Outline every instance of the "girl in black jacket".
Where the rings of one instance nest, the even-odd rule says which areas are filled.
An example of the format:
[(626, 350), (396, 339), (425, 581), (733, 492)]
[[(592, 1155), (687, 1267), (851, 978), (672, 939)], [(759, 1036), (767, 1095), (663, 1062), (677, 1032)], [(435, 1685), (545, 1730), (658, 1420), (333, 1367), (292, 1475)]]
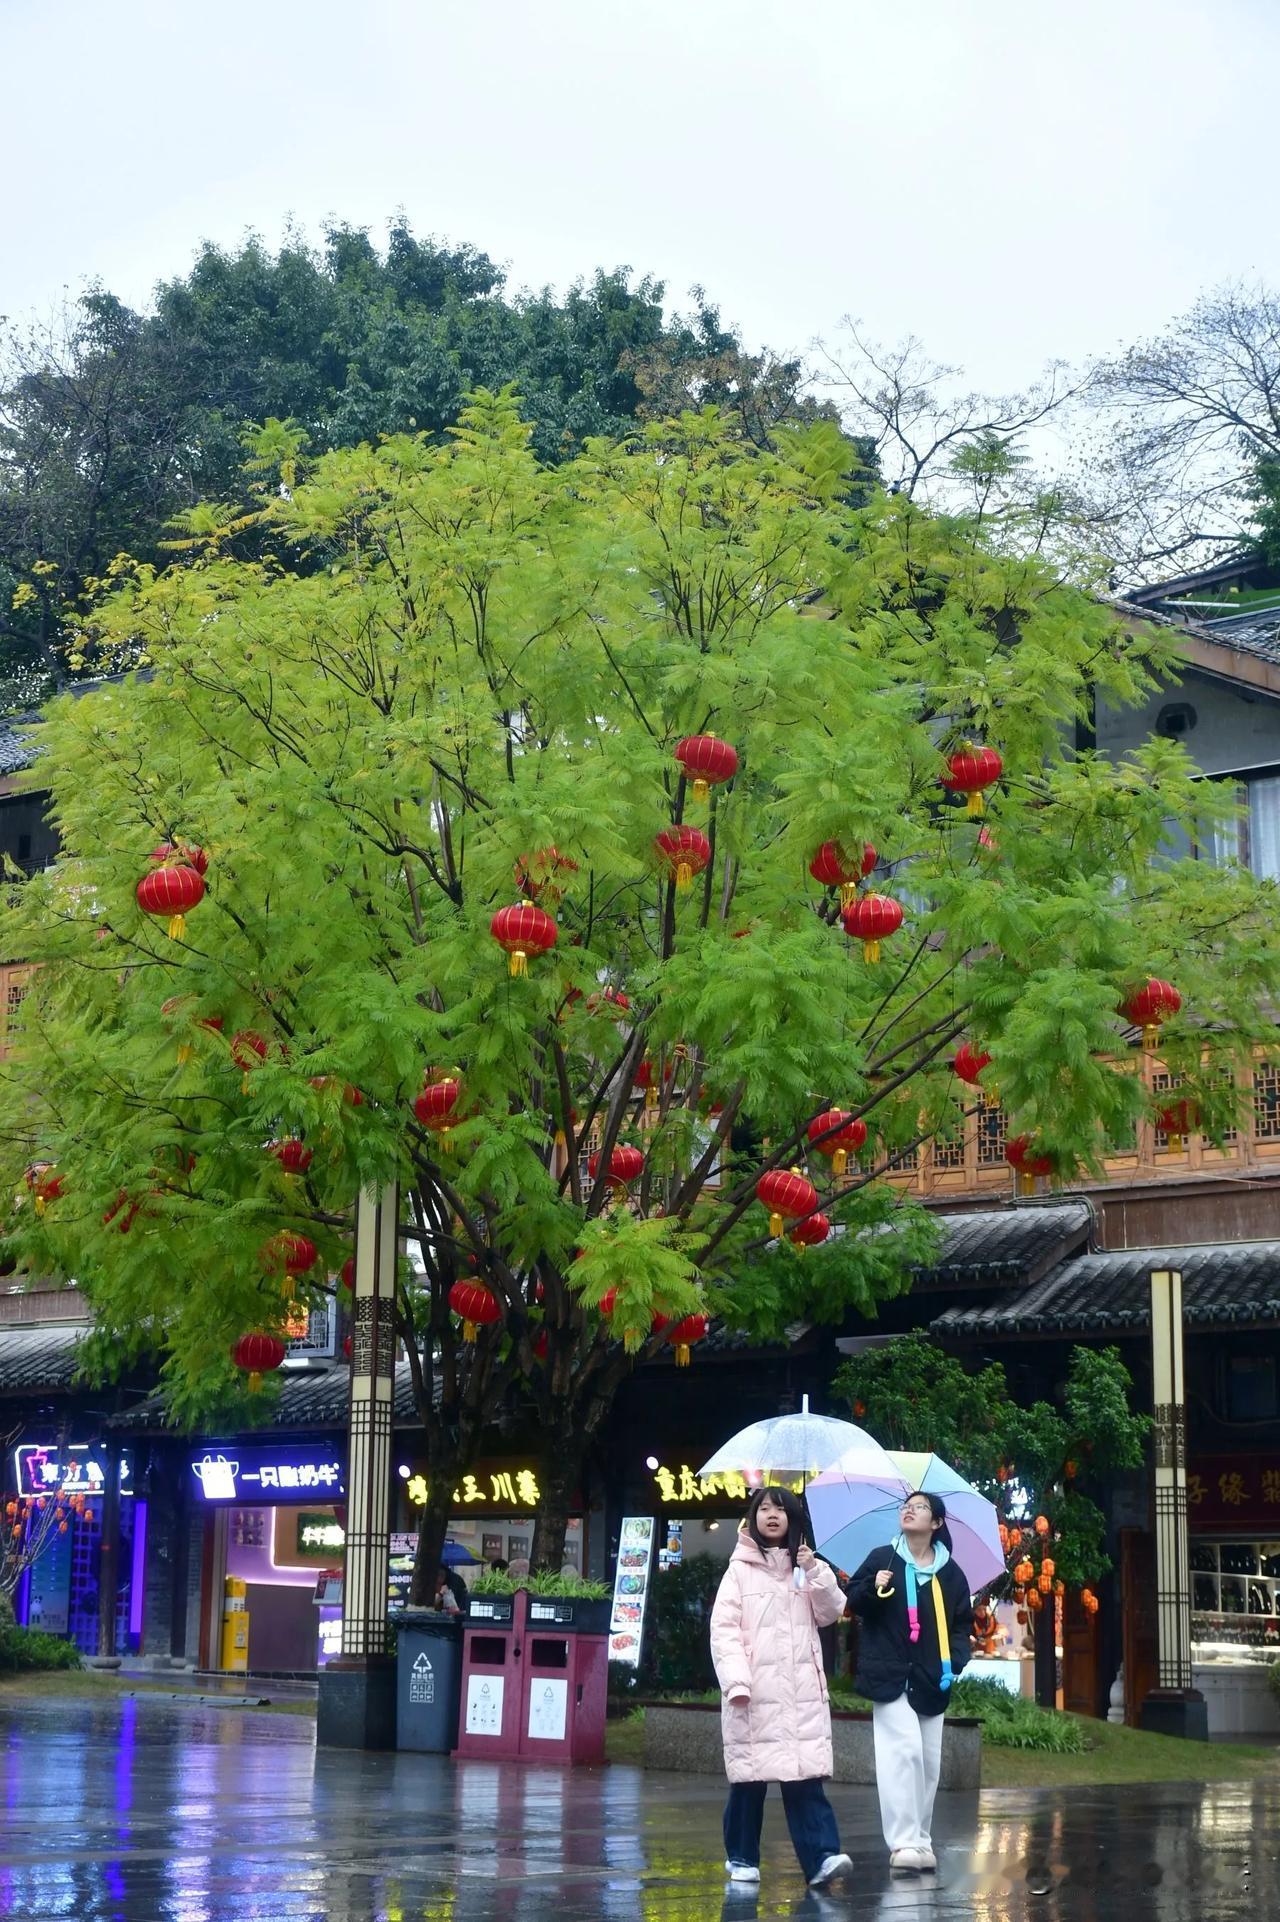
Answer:
[(939, 1497), (918, 1491), (907, 1498), (900, 1513), (901, 1533), (893, 1543), (871, 1551), (849, 1586), (849, 1601), (861, 1623), (856, 1686), (872, 1701), (877, 1782), (884, 1834), (894, 1870), (936, 1870), (930, 1828), (940, 1769), (943, 1718), (950, 1686), (969, 1658), (973, 1607), (966, 1578), (951, 1558), (945, 1506)]

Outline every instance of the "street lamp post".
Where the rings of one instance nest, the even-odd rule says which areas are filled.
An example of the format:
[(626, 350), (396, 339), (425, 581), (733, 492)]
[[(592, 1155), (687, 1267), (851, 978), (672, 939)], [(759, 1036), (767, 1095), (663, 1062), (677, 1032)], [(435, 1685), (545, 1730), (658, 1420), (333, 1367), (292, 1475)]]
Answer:
[(1154, 1433), (1154, 1483), (1159, 1685), (1140, 1704), (1140, 1726), (1156, 1732), (1203, 1740), (1208, 1738), (1207, 1706), (1203, 1695), (1193, 1687), (1191, 1652), (1191, 1590), (1187, 1495), (1182, 1276), (1179, 1270), (1150, 1271)]
[(378, 1191), (360, 1191), (356, 1210), (351, 1371), (348, 1429), (347, 1505), (341, 1653), (320, 1672), (317, 1739), (321, 1745), (366, 1748), (394, 1748), (396, 1735), (395, 1666), (388, 1649), (389, 1542), (395, 1355), (394, 1307), (396, 1278), (398, 1189), (392, 1184)]

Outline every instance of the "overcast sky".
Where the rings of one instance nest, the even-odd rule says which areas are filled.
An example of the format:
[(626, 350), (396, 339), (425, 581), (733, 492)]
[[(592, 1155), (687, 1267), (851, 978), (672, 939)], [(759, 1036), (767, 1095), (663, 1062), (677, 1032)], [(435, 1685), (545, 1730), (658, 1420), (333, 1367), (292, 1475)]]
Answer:
[(675, 304), (699, 281), (752, 343), (798, 351), (853, 311), (883, 341), (912, 331), (987, 388), (1022, 384), (1051, 356), (1079, 359), (1159, 328), (1206, 287), (1229, 277), (1280, 279), (1280, 231), (1272, 217), (1274, 141), (1263, 99), (1280, 64), (1278, 0), (918, 0), (895, 7), (873, 0), (348, 0), (0, 0), (6, 170), (0, 312), (22, 317), (97, 277), (131, 303), (144, 305), (156, 280), (184, 272), (201, 238), (232, 245), (251, 227), (274, 243), (290, 214), (313, 234), (328, 214), (381, 231), (398, 208), (417, 231), (472, 242), (508, 265), (515, 284), (564, 284), (601, 264), (660, 275)]

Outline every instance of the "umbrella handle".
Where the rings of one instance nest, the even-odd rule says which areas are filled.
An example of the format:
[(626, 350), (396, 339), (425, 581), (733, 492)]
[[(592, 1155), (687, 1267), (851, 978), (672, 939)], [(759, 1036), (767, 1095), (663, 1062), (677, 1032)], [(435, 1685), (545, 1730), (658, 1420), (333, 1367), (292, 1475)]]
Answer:
[(893, 1597), (896, 1592), (896, 1588), (892, 1585), (882, 1588), (877, 1588), (875, 1592), (877, 1596), (882, 1599), (887, 1599)]

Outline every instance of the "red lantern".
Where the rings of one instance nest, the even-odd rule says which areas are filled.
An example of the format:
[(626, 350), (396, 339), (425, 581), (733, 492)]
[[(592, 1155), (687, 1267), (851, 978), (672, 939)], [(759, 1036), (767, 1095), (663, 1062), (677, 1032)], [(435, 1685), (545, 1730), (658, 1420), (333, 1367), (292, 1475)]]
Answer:
[[(599, 994), (592, 994), (587, 1001), (587, 1011), (593, 1015), (602, 1011), (616, 1015), (628, 1013), (630, 1006), (629, 997), (620, 989), (608, 986)], [(580, 998), (579, 991), (574, 990), (571, 994), (572, 999)]]
[(201, 873), (193, 866), (181, 864), (158, 867), (139, 881), (135, 892), (139, 907), (146, 913), (156, 916), (168, 916), (168, 937), (172, 940), (184, 938), (185, 930), (185, 913), (199, 904), (205, 894), (205, 883)]
[(317, 1261), (319, 1252), (315, 1243), (309, 1237), (283, 1230), (263, 1245), (260, 1255), (263, 1267), (273, 1273), (283, 1272), (285, 1296), (292, 1299), (296, 1277), (309, 1271)]
[(350, 1291), (354, 1291), (355, 1283), (355, 1265), (353, 1257), (348, 1257), (340, 1270), (340, 1279), (343, 1287)]
[(528, 902), (502, 909), (493, 916), (490, 926), (490, 934), (509, 955), (509, 972), (512, 977), (527, 975), (527, 959), (530, 954), (536, 957), (550, 951), (555, 946), (558, 936), (558, 928), (554, 919), (542, 909)]
[(123, 1234), (129, 1232), (140, 1209), (141, 1203), (130, 1199), (128, 1192), (122, 1189), (118, 1194), (115, 1201), (102, 1217), (103, 1226), (108, 1227), (119, 1217), (118, 1231)]
[(618, 1291), (615, 1285), (605, 1292), (598, 1305), (598, 1311), (603, 1318), (607, 1320), (611, 1318), (616, 1308)]
[(1036, 1178), (1051, 1175), (1054, 1165), (1053, 1158), (1046, 1154), (1037, 1152), (1030, 1136), (1020, 1135), (1008, 1141), (1005, 1150), (1005, 1161), (1016, 1171), (1018, 1192), (1025, 1195), (1033, 1193)]
[(536, 1359), (544, 1363), (547, 1358), (549, 1347), (548, 1335), (545, 1329), (539, 1332), (534, 1342), (533, 1351)]
[(762, 1175), (756, 1184), (756, 1197), (769, 1211), (769, 1233), (775, 1239), (781, 1236), (785, 1220), (807, 1216), (817, 1208), (818, 1195), (814, 1185), (796, 1169), (788, 1171), (772, 1170)]
[(974, 1050), (969, 1043), (965, 1041), (960, 1047), (953, 1058), (952, 1066), (956, 1076), (967, 1084), (977, 1086), (982, 1072), (990, 1063), (993, 1057), (987, 1052)]
[[(364, 1096), (359, 1089), (350, 1084), (342, 1084), (342, 1099), (348, 1105), (359, 1107), (364, 1105)], [(309, 1077), (309, 1085), (318, 1092), (325, 1093), (331, 1088), (339, 1085), (335, 1077), (327, 1076)]]
[(438, 1080), (425, 1082), (422, 1092), (414, 1103), (414, 1113), (421, 1124), (440, 1137), (441, 1147), (447, 1152), (451, 1150), (453, 1116), (460, 1093), (460, 1080), (455, 1076), (446, 1076)]
[(532, 854), (519, 856), (514, 867), (514, 879), (520, 894), (536, 901), (543, 896), (554, 904), (562, 900), (568, 875), (578, 871), (578, 864), (569, 857), (561, 854), (555, 846), (551, 845)]
[(826, 1240), (830, 1233), (830, 1223), (825, 1214), (818, 1212), (804, 1217), (789, 1232), (788, 1238), (799, 1247), (818, 1245)]
[(711, 786), (730, 780), (738, 769), (738, 754), (731, 745), (710, 734), (687, 737), (678, 742), (673, 755), (693, 782), (693, 799), (704, 806), (708, 803)]
[(661, 865), (674, 877), (676, 888), (683, 891), (691, 887), (693, 878), (707, 867), (711, 857), (710, 842), (700, 830), (686, 825), (682, 825), (661, 831), (655, 836), (654, 845)]
[(947, 773), (940, 777), (942, 785), (950, 792), (964, 794), (967, 798), (967, 811), (970, 816), (980, 816), (984, 811), (983, 790), (995, 785), (1003, 771), (1002, 759), (997, 751), (989, 747), (975, 748), (971, 747), (949, 756)]
[(1179, 1013), (1181, 1006), (1181, 995), (1171, 982), (1152, 977), (1122, 1000), (1119, 1010), (1130, 1023), (1141, 1028), (1143, 1048), (1151, 1051), (1157, 1046), (1161, 1022)]
[(689, 1315), (667, 1329), (667, 1340), (675, 1349), (676, 1367), (689, 1367), (692, 1345), (705, 1338), (709, 1330), (710, 1320), (706, 1314), (700, 1312)]
[[(849, 1155), (859, 1151), (867, 1139), (867, 1126), (863, 1120), (849, 1116), (837, 1107), (819, 1114), (808, 1126), (808, 1137), (817, 1152), (831, 1159), (833, 1175), (838, 1178), (844, 1175)], [(837, 1127), (840, 1132), (828, 1133)]]
[[(614, 1147), (610, 1154), (607, 1181), (610, 1186), (623, 1187), (633, 1181), (641, 1174), (644, 1164), (644, 1154), (635, 1146), (622, 1145)], [(592, 1153), (588, 1160), (588, 1174), (593, 1183), (599, 1174), (601, 1156), (597, 1153)]]
[(1169, 1151), (1176, 1154), (1183, 1151), (1186, 1136), (1198, 1125), (1198, 1110), (1195, 1103), (1184, 1098), (1157, 1111), (1155, 1121), (1156, 1129), (1166, 1136), (1166, 1143)]
[(250, 1070), (268, 1057), (269, 1041), (256, 1031), (244, 1030), (236, 1032), (231, 1044), (232, 1061), (243, 1070), (243, 1087), (247, 1093)]
[(154, 863), (165, 864), (181, 863), (193, 867), (202, 878), (207, 872), (209, 860), (206, 850), (197, 846), (184, 844), (172, 845), (166, 842), (154, 849), (149, 857)]
[(353, 1344), (351, 1335), (349, 1334), (344, 1338), (343, 1345), (343, 1352), (344, 1358), (351, 1362), (353, 1351)]
[(231, 1357), (235, 1366), (248, 1376), (247, 1386), (250, 1393), (259, 1393), (264, 1373), (277, 1371), (283, 1364), (286, 1354), (285, 1343), (275, 1336), (262, 1333), (251, 1333), (241, 1337), (231, 1350)]
[(449, 1307), (463, 1322), (463, 1340), (469, 1344), (475, 1344), (479, 1327), (491, 1325), (499, 1321), (502, 1314), (501, 1305), (489, 1289), (474, 1281), (458, 1281), (450, 1288)]
[(291, 1137), (269, 1143), (269, 1151), (278, 1161), (284, 1172), (290, 1175), (300, 1175), (306, 1172), (313, 1159), (313, 1152), (299, 1138)]
[(862, 940), (865, 960), (869, 963), (879, 962), (881, 941), (896, 932), (903, 922), (903, 908), (893, 897), (870, 893), (856, 900), (844, 909), (841, 918), (848, 937)]
[(652, 1064), (647, 1058), (643, 1058), (638, 1064), (633, 1075), (633, 1088), (643, 1090), (646, 1108), (651, 1109), (658, 1105), (658, 1091), (655, 1084)]
[(43, 1215), (48, 1204), (59, 1199), (65, 1192), (64, 1178), (57, 1173), (53, 1163), (32, 1164), (26, 1172), (26, 1183), (34, 1198), (35, 1208), (37, 1215)]
[(845, 855), (838, 840), (829, 840), (822, 844), (809, 863), (809, 871), (812, 877), (824, 886), (839, 886), (841, 907), (848, 907), (856, 898), (858, 881), (869, 876), (876, 865), (877, 851), (871, 843), (863, 843), (861, 857)]

